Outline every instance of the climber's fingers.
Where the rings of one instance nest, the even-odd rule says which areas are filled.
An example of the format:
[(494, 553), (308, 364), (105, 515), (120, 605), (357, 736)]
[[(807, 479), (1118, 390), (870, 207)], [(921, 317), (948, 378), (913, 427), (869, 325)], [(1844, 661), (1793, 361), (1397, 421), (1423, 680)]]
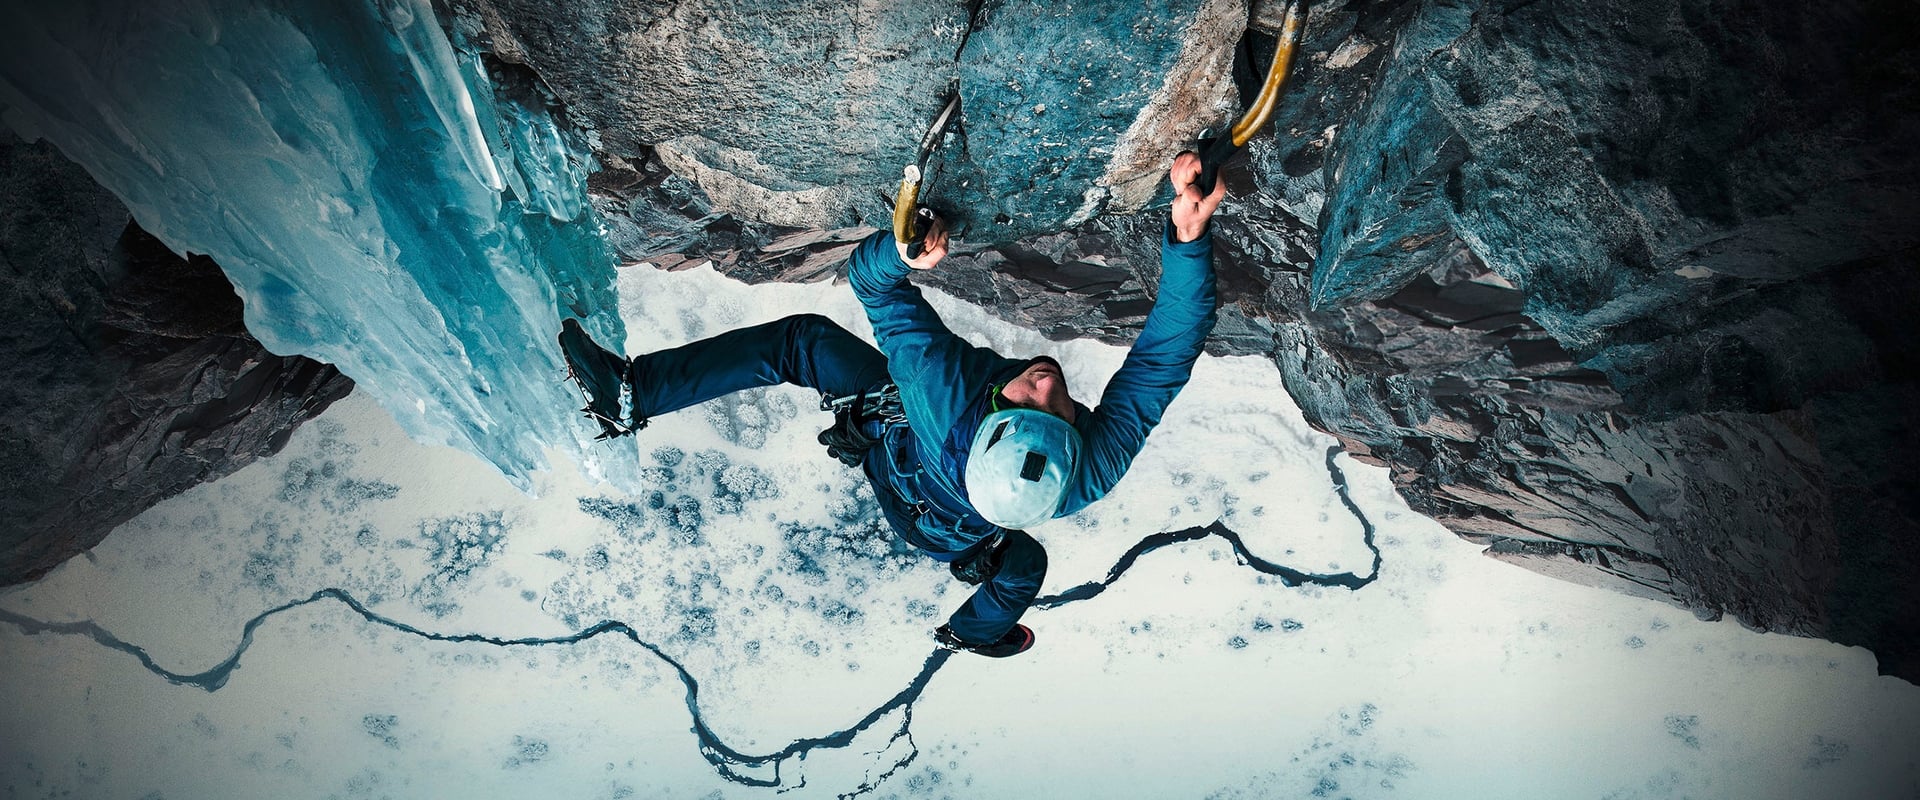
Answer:
[(1193, 185), (1201, 173), (1203, 166), (1200, 158), (1194, 151), (1184, 151), (1175, 157), (1170, 172), (1169, 177), (1177, 197), (1185, 198), (1189, 193), (1197, 195), (1199, 191)]
[(1203, 162), (1199, 156), (1190, 151), (1177, 155), (1168, 175), (1175, 194), (1170, 211), (1172, 224), (1180, 241), (1191, 241), (1198, 237), (1225, 197), (1225, 181), (1216, 180), (1211, 192), (1203, 194), (1197, 183), (1203, 172)]
[(919, 257), (909, 262), (910, 267), (921, 270), (932, 270), (949, 253), (949, 234), (942, 226), (928, 233), (925, 240), (924, 249)]

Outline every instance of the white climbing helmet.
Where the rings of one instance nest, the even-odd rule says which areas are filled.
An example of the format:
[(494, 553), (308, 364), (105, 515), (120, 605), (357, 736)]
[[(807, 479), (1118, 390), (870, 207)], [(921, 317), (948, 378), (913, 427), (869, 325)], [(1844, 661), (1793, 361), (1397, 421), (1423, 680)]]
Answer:
[(1049, 520), (1061, 505), (1073, 477), (1082, 446), (1081, 437), (1072, 425), (1054, 414), (1026, 408), (1012, 408), (992, 413), (983, 419), (970, 448), (965, 477), (967, 496), (976, 510), (990, 522), (1003, 528), (1020, 529)]

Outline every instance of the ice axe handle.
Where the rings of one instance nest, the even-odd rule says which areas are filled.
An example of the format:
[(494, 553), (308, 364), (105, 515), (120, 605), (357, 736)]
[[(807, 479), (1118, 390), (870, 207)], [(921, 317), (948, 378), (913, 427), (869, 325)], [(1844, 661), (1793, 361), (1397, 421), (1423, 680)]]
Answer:
[(1220, 168), (1240, 149), (1233, 145), (1231, 137), (1222, 136), (1203, 142), (1202, 171), (1193, 184), (1203, 198), (1212, 194), (1217, 182)]
[(927, 237), (937, 221), (941, 219), (940, 213), (929, 207), (922, 205), (916, 207), (914, 211), (914, 235), (906, 244), (907, 257), (910, 259), (917, 258), (924, 252)]
[(895, 199), (893, 219), (893, 232), (896, 242), (904, 245), (908, 260), (918, 258), (924, 250), (926, 237), (942, 216), (932, 208), (918, 203), (921, 187), (921, 174), (918, 166), (908, 166)]
[(917, 167), (909, 166), (896, 196), (893, 220), (894, 239), (905, 247), (908, 259), (918, 258), (924, 249), (926, 236), (939, 216), (934, 210), (918, 203), (920, 191), (920, 173)]
[(893, 231), (895, 240), (901, 244), (912, 245), (921, 238), (921, 233), (915, 230), (915, 212), (917, 208), (920, 188), (920, 172), (917, 166), (909, 166), (896, 194), (893, 215)]

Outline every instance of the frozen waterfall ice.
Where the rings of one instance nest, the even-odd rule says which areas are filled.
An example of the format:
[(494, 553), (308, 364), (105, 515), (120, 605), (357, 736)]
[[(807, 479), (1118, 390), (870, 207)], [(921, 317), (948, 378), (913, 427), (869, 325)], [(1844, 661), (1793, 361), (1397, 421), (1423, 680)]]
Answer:
[(430, 4), (424, 0), (378, 0), (381, 16), (393, 32), (415, 73), (445, 132), (452, 140), (476, 178), (492, 190), (498, 191), (506, 188), (484, 136), (468, 86), (462, 80), (452, 48), (437, 24)]
[(141, 225), (176, 249), (208, 254), (223, 266), (246, 302), (248, 327), (270, 350), (333, 362), (392, 413), (413, 437), (466, 450), (490, 462), (523, 488), (553, 446), (588, 459), (573, 410), (580, 405), (550, 344), (563, 316), (580, 316), (604, 342), (624, 339), (614, 305), (614, 264), (583, 199), (590, 151), (529, 77), (484, 61), (456, 30), (450, 39), (425, 0), (129, 2), (19, 5), (0, 29), (0, 114), (23, 138), (47, 138), (123, 199)]

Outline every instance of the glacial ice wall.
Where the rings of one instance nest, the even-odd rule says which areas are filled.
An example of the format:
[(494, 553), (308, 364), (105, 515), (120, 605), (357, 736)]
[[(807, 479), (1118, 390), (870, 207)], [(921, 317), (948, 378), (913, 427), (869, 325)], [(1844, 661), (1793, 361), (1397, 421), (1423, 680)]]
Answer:
[(524, 488), (529, 471), (545, 465), (545, 447), (581, 450), (576, 397), (551, 341), (563, 316), (580, 316), (605, 342), (625, 339), (614, 305), (613, 263), (583, 197), (591, 151), (532, 77), (483, 60), (458, 29), (449, 38), (427, 0), (123, 2), (97, 0), (71, 4), (21, 4), (9, 10), (0, 31), (0, 116), (24, 137), (49, 139), (124, 201), (140, 224), (176, 250), (208, 254), (223, 266), (245, 301), (247, 326), (270, 350), (332, 362), (395, 416), (412, 437), (475, 452)]

